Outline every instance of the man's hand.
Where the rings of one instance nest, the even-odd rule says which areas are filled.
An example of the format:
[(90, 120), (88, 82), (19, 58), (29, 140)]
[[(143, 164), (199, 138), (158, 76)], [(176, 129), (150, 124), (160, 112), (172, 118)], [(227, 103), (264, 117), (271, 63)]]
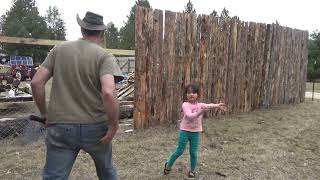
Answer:
[(110, 128), (109, 128), (106, 134), (103, 138), (100, 139), (100, 142), (103, 144), (108, 144), (112, 142), (113, 138), (115, 135), (118, 128), (119, 127), (112, 127)]
[(49, 126), (48, 121), (48, 114), (46, 113), (47, 114), (43, 114), (42, 113), (41, 118), (44, 119), (44, 127), (47, 128)]

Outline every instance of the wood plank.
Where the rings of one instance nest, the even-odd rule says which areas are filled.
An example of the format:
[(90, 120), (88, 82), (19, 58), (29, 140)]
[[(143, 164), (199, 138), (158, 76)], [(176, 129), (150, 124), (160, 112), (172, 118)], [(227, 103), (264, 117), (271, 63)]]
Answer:
[[(42, 39), (30, 38), (14, 37), (4, 36), (0, 36), (0, 43), (5, 43), (22, 44), (37, 45), (50, 46), (54, 46), (62, 43), (66, 41), (56, 40)], [(134, 56), (135, 54), (134, 50), (115, 49), (105, 49), (109, 52), (115, 55), (119, 55)]]
[(295, 42), (295, 60), (294, 73), (295, 77), (294, 82), (295, 80), (294, 95), (294, 104), (300, 103), (299, 92), (299, 87), (301, 86), (300, 82), (300, 71), (301, 57), (300, 59), (301, 50), (300, 52), (301, 46), (301, 33), (300, 35), (299, 30), (294, 30), (296, 44)]
[(144, 56), (146, 63), (146, 92), (145, 97), (146, 95), (145, 108), (145, 122), (143, 127), (145, 128), (152, 127), (153, 125), (153, 112), (154, 98), (154, 72), (153, 70), (154, 64), (153, 47), (154, 49), (153, 44), (154, 42), (152, 37), (153, 27), (153, 22), (154, 24), (153, 17), (153, 10), (151, 9), (147, 9), (145, 29), (144, 31), (145, 36), (145, 40), (146, 50)]
[(146, 20), (146, 15), (147, 11), (143, 8), (138, 6), (136, 9), (135, 24), (135, 40), (136, 44), (135, 63), (135, 84), (134, 107), (135, 107), (134, 112), (134, 128), (138, 129), (144, 127), (144, 124), (146, 120), (144, 114), (145, 116), (146, 87), (145, 83), (146, 81), (146, 74), (145, 70), (146, 68), (146, 61), (144, 57), (146, 49), (145, 44), (145, 38), (144, 31)]
[(131, 56), (135, 56), (135, 51), (133, 50), (117, 49), (106, 49), (108, 52), (114, 55), (118, 55)]
[(237, 24), (237, 20), (234, 16), (234, 18), (232, 18), (229, 25), (229, 30), (228, 38), (227, 42), (229, 42), (228, 46), (228, 50), (229, 50), (227, 55), (228, 61), (227, 68), (227, 72), (226, 91), (226, 102), (228, 105), (229, 109), (228, 113), (234, 112), (235, 105), (234, 98), (235, 100), (234, 94), (235, 74), (235, 68), (237, 40), (237, 34), (238, 36), (237, 30), (238, 32)]
[(127, 66), (129, 61), (126, 62), (122, 65), (120, 66), (120, 70), (123, 70), (125, 66)]
[(0, 36), (0, 43), (5, 43), (22, 44), (39, 45), (50, 46), (54, 46), (62, 43), (66, 41), (57, 40), (41, 39), (32, 38), (14, 37), (4, 36)]
[(270, 106), (275, 105), (274, 101), (275, 97), (275, 81), (274, 83), (275, 75), (275, 71), (277, 60), (277, 40), (279, 37), (279, 29), (278, 25), (274, 24), (273, 31), (273, 37), (271, 47), (270, 67), (269, 72), (269, 76), (268, 78), (270, 81), (268, 98), (269, 104)]
[(245, 112), (248, 112), (252, 110), (253, 93), (253, 89), (254, 85), (253, 78), (254, 58), (255, 50), (254, 41), (255, 37), (254, 35), (255, 31), (255, 27), (256, 23), (250, 22), (249, 24), (248, 41), (248, 46), (246, 63), (245, 78), (246, 76), (245, 89), (245, 97), (246, 95), (245, 104)]
[(284, 70), (287, 65), (286, 60), (286, 48), (287, 48), (285, 44), (285, 40), (286, 28), (282, 28), (282, 30), (280, 40), (280, 53), (279, 57), (280, 61), (279, 68), (279, 86), (278, 84), (279, 88), (278, 100), (277, 104), (283, 104), (284, 102), (285, 89), (284, 86), (285, 78), (284, 74), (285, 70)]
[(120, 97), (121, 96), (131, 89), (135, 88), (134, 87), (134, 85), (132, 84), (130, 85), (129, 85), (122, 89), (118, 90), (117, 98), (118, 97)]
[(239, 104), (240, 108), (240, 112), (245, 112), (246, 104), (246, 100), (247, 94), (246, 96), (247, 84), (246, 85), (247, 81), (246, 75), (247, 69), (246, 70), (247, 65), (248, 47), (248, 41), (249, 23), (247, 22), (243, 22), (241, 26), (242, 27), (241, 36), (241, 55), (240, 59), (241, 65), (241, 74), (238, 76), (241, 76), (240, 81), (240, 98), (240, 102)]
[(258, 83), (257, 90), (259, 94), (257, 101), (257, 108), (260, 108), (262, 104), (262, 96), (261, 92), (263, 80), (262, 73), (263, 69), (264, 57), (265, 42), (266, 29), (266, 25), (261, 23), (260, 23), (259, 40), (258, 45), (259, 51), (258, 55), (259, 61), (258, 78)]
[(225, 103), (227, 104), (229, 103), (227, 97), (227, 91), (228, 71), (227, 73), (228, 67), (228, 60), (229, 46), (230, 28), (230, 20), (226, 19), (223, 19), (221, 23), (222, 27), (221, 38), (222, 36), (221, 43), (222, 53), (220, 58), (220, 65), (221, 69), (220, 74), (221, 86), (220, 93), (221, 97), (220, 101)]
[[(219, 101), (226, 102), (224, 101), (223, 86), (224, 81), (223, 79), (223, 75), (224, 61), (223, 57), (224, 45), (224, 35), (222, 31), (223, 27), (223, 22), (219, 19), (217, 23), (216, 40), (216, 46), (215, 50), (217, 55), (216, 62), (216, 66), (215, 71), (216, 71), (215, 75), (216, 75), (215, 91), (215, 95), (217, 99), (217, 102), (221, 102)], [(219, 111), (215, 111), (216, 115), (219, 115)]]
[[(213, 72), (212, 72), (214, 60), (211, 53), (212, 53), (212, 42), (213, 24), (213, 16), (208, 16), (207, 28), (207, 42), (206, 47), (207, 45), (206, 52), (206, 66), (207, 73), (206, 77), (207, 79), (205, 83), (206, 93), (206, 102), (210, 103), (213, 102), (212, 99), (212, 87)], [(210, 117), (212, 111), (211, 111), (206, 114)]]
[(184, 87), (187, 85), (191, 83), (191, 75), (192, 61), (192, 57), (193, 51), (192, 44), (193, 26), (195, 17), (194, 14), (188, 13), (186, 15), (186, 33), (185, 52), (184, 71)]
[(297, 104), (299, 101), (298, 102), (299, 90), (299, 84), (300, 64), (299, 53), (300, 55), (299, 47), (301, 43), (299, 39), (299, 35), (298, 30), (294, 29), (294, 36), (295, 41), (294, 46), (295, 44), (294, 50), (295, 54), (294, 59), (295, 63), (294, 64), (294, 85), (293, 100), (293, 104)]
[[(193, 83), (194, 83), (200, 84), (200, 57), (199, 53), (200, 53), (199, 49), (200, 45), (200, 33), (201, 17), (199, 14), (196, 19), (196, 22), (193, 28), (194, 28), (194, 35), (192, 43), (193, 49), (193, 55), (192, 74), (191, 78)], [(199, 100), (202, 101), (203, 99), (202, 89), (200, 88)]]
[[(215, 43), (215, 29), (216, 27), (215, 22), (215, 18), (212, 16), (209, 17), (208, 26), (209, 26), (208, 33), (209, 38), (208, 41), (207, 57), (208, 75), (207, 88), (208, 86), (207, 93), (207, 102), (214, 102), (215, 96), (214, 98), (213, 92), (214, 94), (214, 74), (215, 62), (215, 58), (216, 58), (214, 53)], [(210, 117), (214, 115), (214, 111), (211, 111), (206, 114)]]
[(172, 118), (175, 124), (180, 119), (182, 109), (181, 107), (183, 100), (184, 92), (184, 88), (185, 86), (183, 82), (184, 82), (184, 67), (185, 59), (186, 51), (185, 53), (186, 45), (186, 14), (181, 13), (177, 13), (176, 24), (176, 35), (175, 40), (176, 44), (175, 57), (174, 80), (175, 84), (175, 99), (173, 102), (173, 116)]
[(270, 104), (269, 100), (271, 85), (270, 78), (269, 80), (270, 74), (270, 67), (271, 53), (273, 34), (273, 25), (268, 24), (267, 26), (266, 33), (265, 41), (264, 58), (263, 56), (262, 75), (263, 79), (262, 80), (262, 103), (262, 108), (268, 108)]
[(286, 45), (288, 49), (287, 54), (288, 62), (287, 60), (286, 75), (286, 86), (285, 99), (285, 103), (288, 104), (291, 102), (291, 90), (292, 82), (291, 78), (292, 71), (291, 73), (292, 67), (292, 52), (293, 54), (291, 47), (292, 49), (292, 31), (289, 27), (288, 29), (287, 34), (287, 43)]
[(164, 121), (171, 123), (175, 120), (172, 119), (172, 107), (173, 109), (172, 103), (174, 100), (174, 91), (175, 85), (173, 80), (174, 64), (175, 66), (174, 60), (175, 62), (175, 40), (176, 26), (175, 22), (176, 18), (176, 13), (169, 11), (165, 11), (165, 25), (164, 44), (164, 48), (165, 46), (163, 53), (163, 58), (165, 61), (165, 65), (167, 69), (166, 74), (166, 81), (164, 86), (165, 88), (165, 93), (164, 100), (165, 104), (164, 109), (165, 110)]
[(134, 107), (134, 101), (119, 101), (119, 105), (121, 106), (122, 105), (133, 105)]
[(266, 25), (261, 23), (260, 23), (259, 37), (258, 44), (258, 63), (259, 61), (257, 76), (257, 90), (256, 90), (258, 95), (257, 96), (256, 102), (257, 108), (260, 108), (262, 104), (263, 99), (262, 96), (262, 85), (264, 77), (263, 76), (264, 55), (265, 43), (266, 29)]
[(254, 49), (253, 60), (254, 60), (253, 65), (252, 77), (253, 83), (252, 90), (251, 95), (252, 93), (252, 110), (257, 109), (259, 104), (260, 90), (260, 80), (261, 74), (260, 76), (261, 69), (261, 65), (260, 52), (261, 54), (260, 43), (261, 25), (262, 24), (258, 23), (255, 25), (254, 36), (254, 41), (253, 45)]
[(124, 97), (126, 97), (134, 92), (134, 86), (131, 86), (129, 89), (119, 96), (120, 99)]
[(287, 68), (290, 61), (289, 56), (290, 52), (288, 51), (289, 49), (288, 42), (289, 44), (289, 36), (288, 38), (289, 31), (288, 33), (289, 28), (284, 28), (283, 37), (283, 46), (282, 57), (284, 58), (283, 61), (283, 66), (286, 68), (283, 68), (281, 73), (282, 79), (282, 85), (281, 85), (283, 89), (281, 94), (281, 98), (280, 102), (281, 104), (285, 104), (286, 102), (286, 96), (288, 89), (287, 90), (288, 86), (288, 68)]
[[(213, 16), (210, 16), (209, 19), (208, 25), (209, 27), (208, 32), (209, 36), (207, 54), (208, 77), (207, 84), (207, 98), (208, 96), (207, 102), (211, 103), (215, 103), (216, 102), (215, 89), (215, 78), (216, 58), (216, 54), (215, 50), (217, 46), (216, 36), (217, 24), (217, 18)], [(212, 110), (207, 113), (209, 117), (211, 117), (215, 115), (215, 113), (216, 109)]]
[(294, 84), (295, 84), (294, 80), (294, 76), (295, 72), (294, 73), (295, 59), (295, 52), (293, 51), (295, 51), (294, 47), (295, 49), (295, 44), (294, 44), (295, 42), (294, 31), (295, 30), (291, 29), (291, 59), (290, 57), (291, 61), (289, 70), (290, 84), (290, 93), (289, 100), (290, 98), (289, 102), (291, 105), (294, 101)]
[(150, 11), (148, 11), (146, 23), (145, 28), (145, 39), (146, 47), (147, 47), (145, 56), (146, 60), (146, 86), (147, 90), (145, 95), (146, 97), (146, 112), (145, 116), (147, 122), (148, 121), (145, 125), (145, 127), (154, 127), (153, 120), (154, 93), (154, 65), (155, 61), (154, 56), (154, 52), (153, 54), (154, 49), (153, 45), (154, 41), (152, 34), (153, 34), (153, 22), (154, 24), (153, 17), (154, 19), (153, 14), (154, 11), (150, 9)]
[(303, 33), (302, 31), (303, 36), (302, 47), (302, 51), (301, 58), (303, 62), (301, 65), (302, 66), (301, 77), (302, 77), (301, 82), (300, 102), (304, 102), (305, 99), (306, 83), (305, 83), (307, 79), (307, 72), (308, 54), (308, 46), (309, 36), (308, 31), (304, 31)]
[(243, 49), (242, 48), (242, 29), (242, 24), (239, 19), (237, 19), (236, 24), (237, 32), (236, 47), (234, 61), (235, 67), (234, 86), (233, 94), (234, 98), (233, 102), (234, 104), (233, 108), (233, 112), (241, 112), (240, 109), (241, 93), (240, 95), (241, 89), (241, 80), (244, 74), (244, 67), (242, 66), (241, 57), (241, 52), (245, 50)]
[(296, 37), (297, 41), (296, 50), (296, 54), (297, 62), (295, 68), (296, 68), (295, 73), (296, 79), (295, 96), (295, 100), (294, 102), (295, 104), (300, 103), (300, 96), (301, 78), (301, 62), (302, 64), (301, 57), (301, 52), (302, 38), (301, 31), (297, 30), (295, 30)]
[(250, 29), (250, 24), (248, 21), (246, 24), (246, 46), (247, 48), (245, 56), (245, 73), (244, 80), (245, 78), (244, 85), (244, 106), (243, 110), (244, 112), (248, 112), (250, 109), (251, 104), (250, 101), (250, 73), (251, 68), (250, 65), (251, 64), (250, 61), (251, 49), (252, 35)]
[(200, 26), (199, 24), (200, 30), (200, 37), (199, 42), (200, 40), (199, 47), (199, 83), (201, 91), (202, 102), (207, 102), (208, 100), (208, 61), (207, 57), (209, 40), (210, 40), (209, 33), (209, 16), (203, 15), (201, 16), (200, 17)]
[(163, 11), (159, 10), (155, 10), (154, 15), (154, 23), (153, 30), (154, 28), (153, 39), (154, 42), (153, 47), (155, 48), (151, 49), (154, 51), (152, 53), (154, 56), (155, 61), (154, 66), (154, 73), (155, 85), (154, 89), (155, 93), (154, 106), (153, 112), (154, 110), (154, 125), (159, 125), (161, 122), (162, 112), (163, 102), (162, 104), (163, 95), (162, 91), (163, 87), (163, 83), (166, 79), (163, 79), (163, 63), (162, 54), (163, 34)]

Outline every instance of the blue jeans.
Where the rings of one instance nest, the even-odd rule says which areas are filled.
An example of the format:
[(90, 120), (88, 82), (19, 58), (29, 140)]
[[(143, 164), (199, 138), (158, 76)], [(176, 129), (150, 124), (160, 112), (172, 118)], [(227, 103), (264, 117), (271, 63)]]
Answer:
[(54, 124), (48, 127), (48, 133), (46, 138), (47, 152), (46, 157), (46, 161), (43, 173), (43, 180), (67, 180), (70, 174), (73, 165), (77, 156), (78, 152), (82, 149), (88, 153), (93, 159), (96, 167), (97, 176), (101, 180), (117, 180), (117, 172), (113, 166), (112, 159), (112, 143), (104, 145), (100, 143), (100, 139), (105, 135), (108, 130), (108, 126), (106, 122), (102, 123), (90, 124)]

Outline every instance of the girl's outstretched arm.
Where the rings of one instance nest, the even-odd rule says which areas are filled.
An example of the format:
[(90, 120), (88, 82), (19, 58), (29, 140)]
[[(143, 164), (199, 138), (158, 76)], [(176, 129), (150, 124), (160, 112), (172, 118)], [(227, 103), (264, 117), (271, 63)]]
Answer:
[(212, 103), (207, 104), (203, 103), (203, 106), (206, 108), (217, 108), (223, 106), (227, 106), (223, 103), (216, 104)]
[(202, 109), (218, 108), (219, 108), (223, 110), (227, 109), (226, 108), (226, 104), (222, 103), (217, 104), (211, 103), (207, 104), (203, 103), (202, 105)]

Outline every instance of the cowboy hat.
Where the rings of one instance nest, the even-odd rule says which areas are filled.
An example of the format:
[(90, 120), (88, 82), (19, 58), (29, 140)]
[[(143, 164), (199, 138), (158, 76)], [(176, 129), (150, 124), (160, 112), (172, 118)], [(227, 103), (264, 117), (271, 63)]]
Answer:
[(80, 26), (85, 29), (90, 30), (101, 31), (107, 29), (107, 27), (103, 22), (103, 16), (93, 13), (88, 11), (82, 21), (77, 13), (77, 21)]

